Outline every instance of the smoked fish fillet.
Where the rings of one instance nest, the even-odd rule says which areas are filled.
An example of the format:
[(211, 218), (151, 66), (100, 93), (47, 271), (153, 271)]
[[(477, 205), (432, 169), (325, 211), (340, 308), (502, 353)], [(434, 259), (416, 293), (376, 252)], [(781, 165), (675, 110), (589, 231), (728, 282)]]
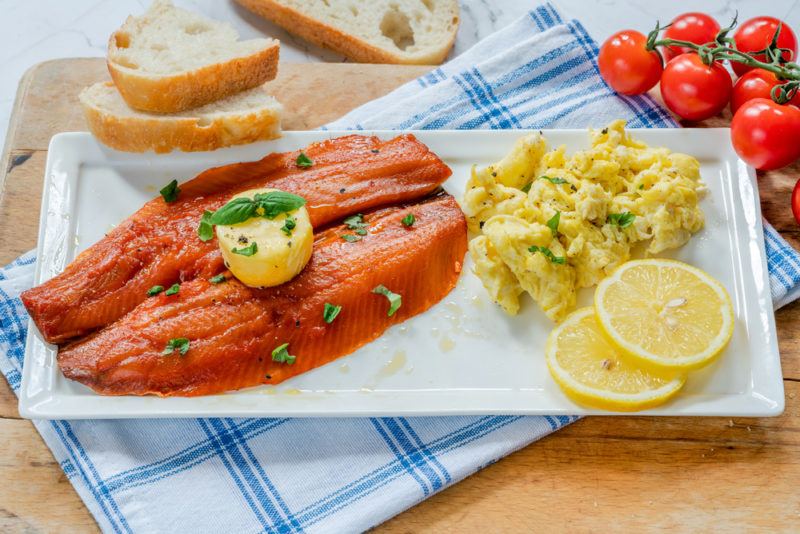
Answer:
[[(447, 295), (457, 282), (467, 248), (467, 228), (465, 218), (453, 197), (443, 192), (417, 204), (385, 208), (364, 217), (370, 232), (357, 242), (347, 242), (340, 237), (350, 231), (344, 226), (333, 227), (316, 234), (312, 258), (300, 275), (283, 285), (265, 289), (248, 288), (226, 273), (227, 281), (214, 285), (202, 277), (183, 284), (178, 295), (150, 297), (117, 322), (81, 340), (62, 347), (56, 359), (64, 375), (106, 395), (198, 396), (264, 384), (275, 384), (338, 358), (379, 337), (386, 329), (424, 311)], [(388, 297), (371, 292), (379, 284), (402, 296), (402, 306), (390, 317)], [(162, 354), (171, 338), (189, 338), (189, 350), (185, 353)], [(272, 361), (272, 350), (288, 342), (288, 353), (297, 357), (293, 364)], [(322, 319), (325, 302), (343, 307), (330, 325)], [(400, 221), (411, 212), (417, 221), (409, 228)]]
[(421, 198), (437, 189), (451, 174), (450, 168), (412, 135), (407, 134), (385, 141), (369, 136), (352, 135), (312, 144), (303, 151), (314, 163), (311, 168), (301, 168), (295, 163), (300, 151), (271, 154), (258, 161), (233, 164), (207, 170), (188, 182), (181, 184), (177, 201), (168, 204), (160, 197), (150, 201), (99, 241), (83, 252), (56, 277), (23, 293), (22, 301), (45, 339), (51, 343), (61, 343), (101, 328), (120, 318), (147, 298), (147, 290), (156, 285), (167, 286), (199, 277), (208, 278), (225, 270), (216, 239), (204, 243), (197, 236), (197, 227), (204, 210), (217, 210), (238, 192), (260, 187), (273, 187), (305, 197), (312, 225), (317, 229), (356, 213)]

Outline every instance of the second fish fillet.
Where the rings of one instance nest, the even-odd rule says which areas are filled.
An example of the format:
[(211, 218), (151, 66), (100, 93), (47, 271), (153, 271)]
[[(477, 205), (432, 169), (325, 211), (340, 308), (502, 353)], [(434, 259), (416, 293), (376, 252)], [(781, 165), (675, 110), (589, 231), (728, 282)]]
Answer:
[[(379, 337), (388, 328), (426, 310), (450, 292), (458, 280), (467, 247), (466, 219), (452, 196), (443, 193), (417, 204), (383, 209), (365, 217), (369, 232), (358, 242), (348, 242), (340, 237), (350, 231), (342, 225), (317, 234), (312, 258), (301, 274), (286, 284), (266, 289), (249, 288), (228, 275), (227, 281), (215, 285), (200, 277), (182, 285), (179, 295), (160, 295), (144, 302), (126, 316), (102, 330), (59, 350), (58, 363), (65, 376), (80, 382), (105, 395), (131, 395), (190, 396), (211, 394), (262, 384), (274, 384), (334, 360)], [(382, 285), (402, 299), (400, 307), (390, 316), (390, 300), (372, 290)], [(165, 348), (176, 337), (188, 340), (188, 349), (183, 356), (177, 350), (164, 355)], [(293, 364), (273, 361), (272, 351), (287, 343), (286, 354), (296, 357)], [(324, 320), (325, 303), (342, 308), (330, 324)], [(416, 220), (410, 228), (401, 221), (411, 213)]]

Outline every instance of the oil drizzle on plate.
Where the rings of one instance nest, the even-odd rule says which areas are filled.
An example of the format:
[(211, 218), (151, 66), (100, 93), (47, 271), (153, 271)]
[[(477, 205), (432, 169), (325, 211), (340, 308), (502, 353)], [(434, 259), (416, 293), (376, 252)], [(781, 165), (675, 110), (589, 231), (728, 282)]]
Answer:
[(455, 347), (455, 343), (450, 337), (445, 334), (442, 337), (439, 343), (439, 348), (444, 352), (448, 352), (452, 351)]
[(400, 371), (406, 365), (407, 357), (405, 350), (397, 350), (394, 355), (380, 370), (376, 375), (376, 380), (379, 380), (390, 377)]

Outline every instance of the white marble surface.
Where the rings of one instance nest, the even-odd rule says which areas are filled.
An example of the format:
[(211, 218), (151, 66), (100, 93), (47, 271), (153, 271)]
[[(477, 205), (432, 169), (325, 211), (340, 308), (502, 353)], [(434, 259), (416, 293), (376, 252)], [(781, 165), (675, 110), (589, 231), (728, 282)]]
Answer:
[[(137, 14), (143, 11), (149, 0), (0, 0), (0, 87), (0, 144), (4, 143), (6, 130), (20, 77), (30, 66), (53, 58), (104, 56), (108, 35), (131, 13)], [(800, 31), (800, 0), (670, 0), (552, 0), (567, 16), (578, 18), (599, 42), (615, 31), (629, 27), (645, 31), (653, 27), (656, 18), (666, 22), (679, 13), (700, 10), (712, 14), (724, 25), (737, 9), (741, 20), (761, 14), (769, 14), (786, 20), (796, 31)], [(340, 56), (308, 44), (250, 13), (231, 0), (175, 0), (176, 4), (231, 23), (247, 38), (266, 34), (281, 40), (281, 59), (285, 61), (342, 61)], [(461, 24), (452, 54), (456, 56), (487, 35), (501, 29), (536, 4), (536, 0), (461, 0), (462, 9)]]

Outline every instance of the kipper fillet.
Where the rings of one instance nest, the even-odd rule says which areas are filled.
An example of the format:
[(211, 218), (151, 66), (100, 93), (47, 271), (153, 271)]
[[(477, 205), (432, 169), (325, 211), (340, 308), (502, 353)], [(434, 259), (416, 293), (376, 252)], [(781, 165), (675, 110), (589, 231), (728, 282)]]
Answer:
[[(442, 193), (418, 204), (383, 209), (365, 217), (369, 232), (358, 242), (346, 242), (341, 236), (351, 231), (340, 225), (317, 234), (312, 258), (300, 275), (284, 285), (266, 289), (251, 289), (228, 275), (228, 281), (215, 285), (201, 277), (182, 285), (178, 295), (149, 298), (124, 317), (95, 334), (60, 349), (57, 362), (65, 376), (85, 384), (101, 394), (126, 395), (194, 396), (217, 393), (262, 384), (275, 384), (347, 354), (381, 335), (385, 329), (424, 311), (448, 294), (457, 282), (467, 247), (466, 220), (452, 196)], [(402, 296), (402, 306), (390, 317), (387, 297), (371, 292), (379, 284)], [(189, 348), (185, 355), (162, 353), (173, 338), (188, 338)], [(296, 357), (294, 365), (272, 361), (272, 350), (288, 342), (288, 353)], [(340, 314), (328, 325), (323, 318), (325, 303), (342, 306)], [(400, 221), (411, 212), (416, 222), (409, 228)]]
[(432, 192), (450, 176), (450, 169), (412, 135), (402, 135), (385, 142), (375, 137), (353, 135), (312, 144), (303, 152), (314, 161), (311, 168), (301, 168), (295, 163), (300, 151), (271, 154), (259, 161), (228, 165), (208, 170), (180, 186), (181, 191), (176, 202), (168, 204), (161, 198), (154, 199), (81, 254), (58, 276), (22, 294), (22, 301), (45, 339), (52, 343), (61, 343), (101, 328), (121, 317), (146, 299), (148, 289), (156, 285), (167, 287), (176, 282), (185, 282), (198, 277), (209, 278), (225, 268), (215, 240), (203, 243), (195, 233), (204, 210), (216, 210), (238, 192), (261, 187), (281, 189), (304, 196), (313, 227), (318, 228), (355, 213), (420, 198)]

